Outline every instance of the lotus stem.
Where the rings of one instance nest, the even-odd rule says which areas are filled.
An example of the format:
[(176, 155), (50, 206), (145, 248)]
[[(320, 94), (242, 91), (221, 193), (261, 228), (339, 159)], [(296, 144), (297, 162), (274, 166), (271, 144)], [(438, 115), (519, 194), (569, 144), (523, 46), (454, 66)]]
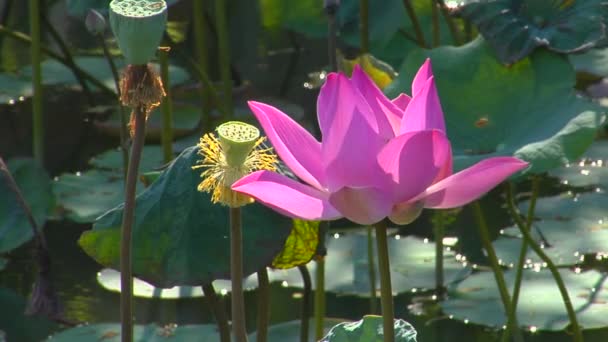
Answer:
[(247, 336), (245, 322), (245, 317), (244, 296), (242, 282), (243, 284), (242, 227), (241, 207), (232, 207), (229, 209), (230, 215), (230, 244), (231, 282), (232, 288), (231, 305), (233, 329), (233, 333), (236, 342), (247, 342)]
[(338, 70), (338, 66), (336, 53), (337, 41), (336, 14), (339, 7), (339, 2), (335, 1), (325, 0), (325, 10), (328, 20), (328, 56), (330, 67), (330, 71), (335, 72)]
[(327, 253), (325, 247), (325, 241), (326, 235), (329, 229), (329, 221), (322, 221), (319, 225), (319, 241), (317, 249), (315, 276), (314, 310), (315, 332), (315, 340), (317, 341), (323, 338), (324, 332), (325, 302), (325, 257)]
[(437, 0), (430, 0), (431, 2), (431, 6), (432, 28), (432, 46), (430, 47), (436, 47), (440, 45), (440, 34), (439, 11), (439, 5)]
[(493, 271), (500, 295), (507, 317), (507, 328), (512, 330), (516, 342), (523, 342), (523, 338), (518, 328), (517, 318), (513, 314), (511, 301), (502, 270), (500, 266), (493, 246), (491, 240), (487, 224), (479, 201), (472, 202), (473, 213), (477, 222), (478, 231), (484, 248), (487, 254), (488, 260)]
[(395, 338), (394, 323), (394, 316), (393, 299), (391, 282), (387, 234), (387, 226), (384, 220), (375, 224), (378, 259), (381, 290), (381, 308), (383, 320), (383, 330), (384, 342), (394, 342)]
[[(524, 229), (529, 232), (534, 218), (534, 213), (539, 190), (539, 180), (537, 176), (532, 176), (532, 193), (528, 210), (526, 222), (523, 222), (515, 206), (513, 193), (514, 184), (510, 182), (505, 186), (506, 192), (507, 205), (510, 214), (520, 229)], [(523, 272), (528, 247), (527, 240), (522, 239), (516, 273), (515, 281), (513, 286), (512, 305), (513, 315), (516, 315), (518, 302), (520, 291)], [(507, 329), (503, 335), (502, 341), (508, 341), (509, 337), (509, 329)]]
[(229, 46), (229, 36), (226, 12), (226, 1), (222, 0), (215, 0), (215, 11), (218, 46), (218, 56), (220, 64), (220, 76), (222, 83), (224, 106), (229, 116), (228, 118), (222, 118), (225, 120), (233, 117), (232, 88), (231, 60)]
[(171, 48), (165, 47), (161, 47), (159, 50), (159, 56), (161, 76), (162, 82), (164, 86), (166, 95), (161, 104), (162, 121), (161, 132), (161, 140), (163, 155), (163, 159), (166, 164), (173, 159), (173, 149), (172, 145), (173, 139), (173, 130), (172, 126), (173, 118), (173, 107), (171, 95), (169, 69), (168, 54)]
[[(209, 59), (208, 54), (208, 41), (205, 28), (207, 21), (205, 14), (204, 1), (192, 1), (193, 11), (193, 25), (195, 48), (199, 68), (204, 71), (208, 72)], [(200, 87), (201, 105), (201, 122), (205, 123), (209, 122), (210, 109), (211, 89), (206, 86)]]
[[(445, 235), (445, 229), (443, 220), (441, 217), (440, 221), (433, 225), (433, 232), (435, 239), (435, 252), (436, 256), (435, 261), (435, 289), (438, 297), (442, 298), (445, 293), (444, 282), (444, 248), (443, 239)], [(439, 215), (443, 215), (440, 212)]]
[(373, 249), (374, 244), (373, 227), (367, 227), (367, 248), (368, 266), (368, 270), (370, 286), (370, 313), (374, 315), (377, 311), (377, 297), (376, 278), (376, 274), (374, 248)]
[(33, 125), (32, 129), (33, 139), (33, 154), (35, 159), (42, 164), (44, 163), (44, 122), (42, 103), (42, 85), (41, 62), (42, 64), (41, 53), (40, 4), (40, 0), (29, 0), (29, 15), (31, 40), (30, 51), (30, 55), (32, 71), (32, 76), (33, 96), (32, 101)]
[(217, 322), (218, 328), (220, 335), (220, 342), (230, 342), (230, 329), (226, 312), (224, 307), (221, 302), (221, 298), (218, 297), (212, 283), (209, 283), (201, 286), (204, 294), (211, 308)]
[(419, 46), (424, 48), (427, 47), (424, 36), (423, 32), (422, 32), (420, 24), (416, 14), (410, 0), (403, 0), (404, 7), (413, 26), (415, 35), (418, 42)]
[[(564, 282), (557, 268), (551, 259), (546, 254), (537, 242), (534, 240), (529, 231), (520, 219), (515, 221), (516, 222), (524, 241), (530, 246), (543, 262), (547, 264), (547, 267), (550, 271), (561, 294), (570, 322), (573, 332), (573, 341), (578, 342), (584, 341), (582, 332), (576, 316), (576, 313), (572, 305), (572, 301), (571, 300)], [(513, 203), (512, 195), (509, 202)], [(515, 204), (509, 204), (509, 206), (514, 205)]]
[(127, 139), (128, 135), (127, 121), (125, 109), (120, 100), (120, 80), (117, 67), (111, 54), (110, 53), (103, 35), (98, 35), (98, 40), (99, 40), (103, 50), (104, 56), (108, 62), (113, 78), (116, 92), (120, 119), (119, 137), (120, 141), (120, 146), (123, 163), (123, 175), (126, 182), (126, 177), (129, 160), (129, 152)]
[(270, 319), (270, 286), (267, 268), (265, 266), (257, 272), (258, 281), (257, 302), (257, 319), (256, 342), (267, 342), (268, 338), (268, 327)]
[(462, 44), (462, 41), (460, 37), (459, 30), (455, 22), (453, 17), (451, 16), (447, 7), (444, 0), (437, 0), (439, 7), (451, 33), (454, 44), (457, 46)]
[(301, 314), (300, 338), (300, 342), (308, 342), (309, 338), (309, 325), (311, 310), (311, 303), (312, 283), (310, 274), (307, 267), (304, 265), (299, 265), (298, 268), (302, 277), (303, 283), (304, 284), (302, 301)]
[(123, 342), (129, 342), (133, 341), (133, 322), (132, 299), (133, 295), (132, 260), (132, 227), (134, 222), (135, 198), (138, 171), (145, 139), (145, 123), (147, 110), (143, 105), (132, 109), (135, 122), (133, 142), (127, 174), (125, 189), (125, 201), (122, 222), (120, 249), (121, 294), (120, 306), (121, 308), (121, 334)]
[(360, 33), (361, 53), (364, 54), (369, 52), (369, 0), (360, 0)]

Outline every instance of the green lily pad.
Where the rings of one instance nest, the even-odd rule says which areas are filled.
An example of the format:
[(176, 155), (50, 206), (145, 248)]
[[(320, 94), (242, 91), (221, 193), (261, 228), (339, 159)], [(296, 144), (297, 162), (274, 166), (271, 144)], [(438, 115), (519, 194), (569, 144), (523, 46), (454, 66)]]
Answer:
[(577, 159), (593, 141), (597, 129), (604, 120), (603, 110), (597, 105), (576, 95), (574, 91), (575, 73), (565, 58), (556, 54), (540, 50), (523, 60), (509, 67), (500, 64), (493, 56), (487, 44), (481, 37), (461, 47), (443, 47), (432, 50), (411, 53), (404, 63), (399, 76), (386, 90), (392, 98), (402, 92), (410, 93), (410, 82), (418, 68), (427, 56), (431, 58), (447, 126), (447, 130), (454, 153), (454, 168), (459, 171), (487, 157), (502, 156), (515, 156), (530, 162), (531, 166), (522, 173), (541, 173)]
[[(325, 286), (326, 291), (342, 294), (349, 294), (366, 297), (370, 294), (367, 251), (367, 234), (351, 233), (341, 236), (337, 232), (335, 236), (327, 241), (327, 255), (325, 259), (325, 267), (326, 271)], [(389, 254), (391, 261), (391, 272), (392, 288), (394, 293), (401, 293), (409, 291), (417, 291), (421, 289), (431, 289), (435, 287), (435, 245), (426, 240), (410, 236), (403, 238), (396, 234), (389, 241)], [(470, 274), (471, 268), (455, 260), (453, 252), (445, 251), (444, 258), (444, 277), (446, 284), (461, 280)], [(273, 270), (269, 275), (271, 281), (283, 281), (286, 285), (296, 287), (303, 287), (300, 273), (296, 268), (287, 270)], [(314, 285), (316, 262), (310, 262), (307, 266), (313, 279)], [(378, 275), (376, 289), (380, 288)]]
[[(291, 321), (273, 325), (268, 328), (268, 342), (301, 342), (300, 338), (301, 320)], [(329, 318), (325, 318), (323, 322), (324, 326), (324, 333), (327, 333), (335, 325), (344, 321), (343, 319)], [(314, 330), (315, 324), (313, 319), (309, 319), (309, 342), (314, 342)], [(257, 342), (257, 337), (256, 333), (248, 334), (248, 340), (251, 342)]]
[[(467, 322), (493, 327), (501, 327), (506, 324), (506, 317), (494, 277), (492, 272), (480, 272), (469, 277), (450, 290), (448, 299), (440, 303), (443, 310), (449, 317)], [(525, 328), (534, 330), (549, 330), (556, 331), (563, 330), (570, 324), (561, 296), (553, 278), (547, 269), (537, 272), (529, 270), (524, 270), (520, 296), (517, 309), (518, 322)], [(605, 318), (608, 314), (608, 282), (606, 282), (607, 275), (596, 271), (590, 271), (578, 274), (567, 270), (559, 270), (565, 283), (579, 322), (584, 329), (606, 328)], [(505, 280), (510, 290), (513, 286), (516, 271), (507, 271), (505, 275)]]
[(549, 175), (559, 178), (563, 184), (575, 187), (594, 187), (600, 190), (606, 190), (608, 186), (608, 141), (595, 141), (585, 153), (581, 160), (550, 171)]
[[(123, 172), (123, 166), (122, 151), (119, 149), (111, 149), (93, 157), (89, 162), (90, 165), (96, 169)], [(159, 145), (146, 145), (143, 150), (139, 168), (141, 173), (144, 171), (151, 171), (163, 165), (162, 147)]]
[[(362, 320), (355, 322), (344, 322), (334, 326), (324, 338), (319, 342), (380, 342), (384, 341), (383, 326), (383, 318), (380, 316), (367, 315), (369, 316), (364, 316)], [(394, 320), (395, 335), (394, 342), (416, 342), (417, 333), (412, 325), (401, 319)]]
[(513, 63), (523, 58), (532, 52), (535, 48), (543, 46), (550, 50), (561, 53), (571, 53), (580, 52), (593, 47), (605, 37), (605, 21), (608, 17), (608, 8), (603, 0), (568, 1), (528, 0), (519, 1), (515, 0), (500, 0), (492, 1), (468, 0), (466, 1), (449, 1), (456, 12), (477, 26), (478, 30), (494, 49), (500, 60), (504, 63)]
[[(217, 331), (217, 326), (213, 324), (197, 325), (185, 325), (169, 324), (162, 327), (155, 324), (147, 325), (134, 325), (133, 342), (149, 342), (172, 341), (176, 342), (199, 341), (219, 341), (219, 334)], [(120, 324), (105, 323), (101, 324), (84, 325), (62, 331), (49, 337), (46, 341), (63, 342), (93, 342), (97, 341), (110, 342), (120, 342), (121, 332)]]
[[(196, 191), (200, 178), (200, 171), (190, 169), (200, 158), (197, 147), (190, 147), (178, 156), (159, 178), (137, 197), (133, 235), (133, 269), (134, 275), (156, 286), (167, 287), (178, 285), (199, 286), (217, 279), (229, 279), (229, 234), (228, 207), (211, 204), (210, 195)], [(271, 263), (273, 258), (281, 249), (290, 231), (292, 221), (259, 204), (255, 203), (242, 208), (243, 238), (244, 274), (248, 275)], [(105, 214), (96, 221), (92, 230), (82, 234), (79, 243), (86, 253), (105, 266), (118, 269), (120, 229), (123, 209), (122, 204)]]
[[(8, 169), (11, 173), (31, 211), (39, 229), (43, 228), (48, 213), (53, 203), (53, 198), (51, 190), (50, 179), (44, 169), (36, 162), (32, 159), (13, 159), (7, 162)], [(17, 201), (17, 197), (11, 189), (4, 175), (0, 175), (0, 253), (11, 251), (33, 238), (33, 231), (26, 214), (24, 210)]]
[[(45, 318), (38, 316), (28, 316), (24, 314), (26, 307), (26, 299), (18, 295), (11, 290), (4, 288), (0, 288), (0, 324), (0, 331), (5, 333), (6, 341), (33, 342), (38, 342), (42, 340), (52, 331), (58, 328), (57, 324)], [(4, 336), (0, 333), (0, 339)]]
[[(556, 196), (538, 199), (535, 209), (535, 216), (545, 219), (568, 221), (575, 219), (581, 219), (601, 224), (608, 221), (608, 213), (606, 210), (608, 203), (608, 194), (600, 190), (599, 192), (576, 194), (569, 192)], [(529, 201), (520, 203), (520, 208), (523, 212), (527, 212)]]
[[(156, 287), (138, 278), (134, 278), (133, 285), (133, 295), (137, 297), (148, 298), (174, 299), (183, 298), (188, 298), (203, 297), (204, 295), (200, 286), (175, 286), (171, 288), (162, 288)], [(97, 273), (97, 280), (99, 284), (107, 290), (120, 293), (121, 292), (120, 277), (120, 272), (112, 269), (104, 269)], [(231, 281), (222, 279), (213, 281), (213, 286), (218, 294), (225, 295), (231, 291)], [(256, 274), (252, 274), (244, 279), (243, 286), (245, 290), (251, 290), (257, 288), (258, 284)]]
[(26, 97), (30, 97), (33, 93), (32, 83), (31, 80), (19, 75), (12, 74), (8, 73), (0, 73), (0, 104), (14, 104), (17, 100), (22, 100)]
[(603, 48), (601, 49), (593, 49), (581, 54), (572, 54), (568, 55), (569, 60), (577, 72), (583, 72), (598, 77), (608, 77), (608, 48)]

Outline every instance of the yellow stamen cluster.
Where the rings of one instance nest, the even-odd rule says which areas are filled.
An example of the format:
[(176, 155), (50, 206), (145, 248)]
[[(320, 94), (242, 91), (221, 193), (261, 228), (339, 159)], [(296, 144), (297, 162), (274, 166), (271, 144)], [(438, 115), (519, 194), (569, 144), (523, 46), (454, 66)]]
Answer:
[(198, 187), (198, 191), (212, 193), (212, 203), (220, 203), (232, 207), (239, 207), (253, 202), (253, 198), (231, 190), (231, 186), (238, 180), (246, 175), (258, 170), (263, 170), (276, 171), (278, 159), (276, 155), (272, 152), (272, 148), (267, 147), (264, 143), (265, 139), (264, 137), (257, 139), (251, 151), (243, 163), (237, 166), (232, 166), (228, 164), (225, 152), (216, 136), (208, 133), (203, 136), (198, 143), (199, 153), (203, 158), (199, 163), (191, 168), (196, 169), (203, 168), (205, 169), (201, 174), (202, 181)]

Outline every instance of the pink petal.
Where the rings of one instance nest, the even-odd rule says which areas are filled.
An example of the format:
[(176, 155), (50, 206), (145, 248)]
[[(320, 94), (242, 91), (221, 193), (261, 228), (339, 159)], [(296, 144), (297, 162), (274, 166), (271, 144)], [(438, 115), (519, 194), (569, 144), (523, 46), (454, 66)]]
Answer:
[(442, 166), (439, 171), (435, 179), (432, 183), (433, 184), (434, 184), (452, 175), (453, 169), (453, 159), (451, 153), (450, 154), (450, 155), (446, 161)]
[(395, 203), (404, 202), (425, 191), (433, 182), (442, 168), (451, 157), (451, 149), (449, 141), (443, 132), (435, 130), (411, 132), (397, 137), (389, 142), (381, 151), (378, 156), (378, 162), (385, 173), (389, 175), (391, 181), (386, 187), (390, 192)]
[(404, 225), (408, 224), (412, 222), (419, 217), (424, 207), (424, 203), (421, 201), (410, 203), (401, 203), (394, 206), (389, 218), (392, 222), (400, 225)]
[(462, 206), (477, 199), (496, 186), (508, 177), (516, 172), (525, 168), (529, 164), (519, 159), (510, 157), (494, 157), (482, 161), (443, 180), (435, 184), (428, 188), (425, 194), (426, 198), (423, 199), (427, 208), (447, 209)]
[(378, 124), (379, 134), (388, 140), (398, 134), (402, 115), (403, 117), (403, 111), (390, 101), (360, 67), (357, 64), (354, 68), (351, 80), (353, 84), (359, 91), (367, 102), (375, 116)]
[[(392, 103), (396, 106), (403, 112), (405, 111), (411, 100), (411, 98), (407, 95), (403, 93), (402, 93), (394, 99), (393, 98)], [(402, 113), (400, 117), (404, 116), (403, 115)]]
[(267, 206), (284, 215), (294, 218), (298, 218), (306, 220), (333, 220), (341, 217), (340, 213), (328, 202), (328, 194), (279, 174), (268, 171), (258, 171), (242, 178), (232, 185), (232, 190), (248, 195)]
[(345, 187), (331, 194), (329, 200), (332, 205), (346, 218), (353, 222), (364, 225), (370, 225), (378, 222), (390, 214), (393, 204), (389, 197), (386, 193), (376, 188), (355, 188)]
[(330, 74), (320, 93), (318, 103), (319, 121), (323, 136), (322, 149), (322, 157), (326, 178), (326, 186), (331, 191), (339, 189), (345, 186), (358, 187), (372, 186), (380, 180), (382, 173), (376, 162), (376, 155), (385, 141), (379, 134), (375, 116), (371, 112), (370, 108), (359, 92), (343, 74)]
[(429, 78), (433, 76), (431, 60), (428, 57), (423, 64), (419, 69), (412, 82), (412, 97), (415, 97), (419, 91), (421, 91)]
[(423, 130), (437, 129), (445, 132), (445, 125), (442, 108), (440, 102), (434, 78), (431, 76), (426, 82), (423, 88), (413, 97), (405, 111), (401, 125), (401, 133)]
[(262, 103), (250, 101), (249, 106), (260, 123), (276, 152), (285, 163), (300, 179), (318, 189), (323, 189), (324, 178), (322, 165), (320, 161), (321, 157), (321, 145), (310, 133), (281, 111), (271, 106)]

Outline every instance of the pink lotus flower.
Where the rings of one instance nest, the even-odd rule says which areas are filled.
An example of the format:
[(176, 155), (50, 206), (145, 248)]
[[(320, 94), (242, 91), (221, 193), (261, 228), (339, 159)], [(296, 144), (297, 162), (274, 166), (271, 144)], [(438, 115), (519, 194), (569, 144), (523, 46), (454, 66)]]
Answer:
[(309, 220), (331, 220), (343, 217), (360, 224), (369, 225), (388, 217), (397, 224), (406, 224), (415, 219), (423, 208), (452, 208), (461, 206), (478, 198), (512, 174), (526, 167), (527, 163), (512, 157), (497, 157), (484, 160), (453, 175), (451, 147), (446, 135), (443, 115), (429, 59), (419, 70), (412, 83), (412, 97), (402, 94), (391, 102), (360, 68), (355, 68), (351, 80), (339, 73), (330, 73), (320, 92), (317, 104), (318, 120), (322, 135), (321, 143), (288, 116), (273, 106), (249, 101), (249, 105), (281, 159), (306, 185), (271, 171), (257, 171), (233, 183), (232, 189), (250, 196), (284, 215)]

